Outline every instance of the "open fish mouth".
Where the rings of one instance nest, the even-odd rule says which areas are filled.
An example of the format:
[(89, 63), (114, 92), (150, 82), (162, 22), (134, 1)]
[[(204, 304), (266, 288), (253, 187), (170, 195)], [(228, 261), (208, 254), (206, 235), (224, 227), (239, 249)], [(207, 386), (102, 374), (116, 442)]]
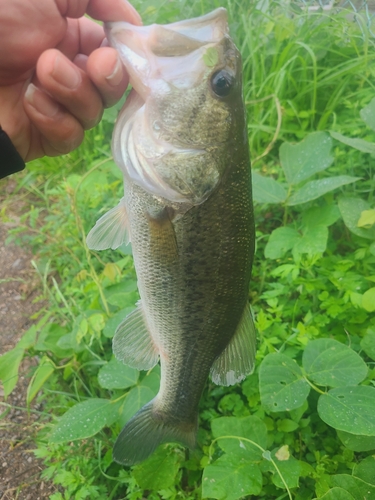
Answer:
[[(126, 22), (105, 23), (105, 31), (110, 44), (118, 50), (121, 59), (129, 74), (131, 85), (145, 101), (151, 89), (158, 90), (158, 87), (169, 85), (188, 87), (200, 80), (203, 73), (207, 68), (203, 60), (195, 51), (205, 52), (209, 46), (218, 43), (228, 34), (227, 13), (224, 8), (219, 8), (204, 16), (194, 19), (181, 21), (164, 26), (154, 24), (149, 26), (135, 26)], [(173, 58), (173, 64), (169, 58)]]
[[(130, 178), (134, 183), (153, 195), (166, 199), (174, 203), (180, 203), (192, 206), (203, 203), (217, 185), (221, 175), (210, 160), (206, 145), (187, 140), (183, 133), (176, 134), (173, 126), (166, 127), (164, 117), (168, 112), (170, 96), (206, 85), (207, 76), (220, 58), (218, 46), (228, 34), (227, 14), (225, 9), (220, 8), (202, 17), (166, 25), (135, 26), (125, 22), (105, 23), (105, 29), (107, 37), (111, 45), (116, 48), (129, 75), (133, 89), (117, 121), (113, 138), (113, 152), (116, 163), (121, 167), (126, 177)], [(217, 59), (210, 63), (210, 49)], [(178, 168), (182, 165), (193, 165), (189, 168)]]

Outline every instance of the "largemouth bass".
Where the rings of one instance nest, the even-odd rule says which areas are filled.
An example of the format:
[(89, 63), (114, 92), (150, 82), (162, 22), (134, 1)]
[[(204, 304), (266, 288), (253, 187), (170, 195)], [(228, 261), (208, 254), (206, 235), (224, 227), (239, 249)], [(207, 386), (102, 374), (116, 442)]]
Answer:
[(120, 22), (106, 24), (106, 33), (111, 45), (117, 49), (128, 72), (133, 89), (116, 123), (113, 140), (114, 159), (124, 173), (124, 197), (117, 206), (100, 219), (88, 235), (88, 247), (95, 249), (115, 248), (131, 239), (141, 301), (136, 308), (118, 327), (112, 344), (115, 356), (129, 366), (142, 370), (150, 369), (161, 359), (161, 385), (158, 395), (140, 410), (123, 428), (114, 446), (113, 459), (122, 464), (131, 465), (146, 459), (160, 443), (172, 441), (194, 448), (198, 423), (198, 404), (209, 373), (216, 384), (231, 385), (240, 381), (252, 371), (255, 354), (256, 337), (248, 300), (249, 285), (254, 249), (254, 231), (249, 154), (242, 89), (241, 57), (229, 35), (226, 10), (221, 8), (205, 16), (168, 25), (135, 26)]

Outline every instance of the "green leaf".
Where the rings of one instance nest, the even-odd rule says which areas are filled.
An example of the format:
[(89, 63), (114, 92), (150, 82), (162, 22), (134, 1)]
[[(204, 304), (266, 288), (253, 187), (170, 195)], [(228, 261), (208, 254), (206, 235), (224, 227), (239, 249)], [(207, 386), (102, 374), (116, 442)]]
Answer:
[(360, 198), (339, 198), (338, 205), (345, 224), (351, 232), (361, 237), (369, 239), (375, 239), (375, 227), (368, 229), (358, 227), (358, 222), (360, 218), (362, 212), (371, 208), (369, 204), (364, 200)]
[(287, 193), (283, 186), (277, 181), (270, 177), (265, 177), (253, 171), (252, 173), (253, 195), (253, 201), (260, 203), (281, 203), (285, 201), (287, 197)]
[(358, 138), (350, 138), (343, 135), (334, 131), (330, 131), (331, 136), (335, 139), (339, 141), (344, 144), (366, 153), (375, 154), (375, 144), (365, 140)]
[(368, 127), (375, 131), (375, 98), (373, 98), (371, 102), (360, 111), (360, 115), (362, 119), (366, 124)]
[(337, 432), (338, 436), (344, 445), (350, 450), (360, 452), (375, 450), (375, 436), (369, 436), (357, 435), (353, 434), (343, 431), (338, 430)]
[(265, 248), (265, 257), (271, 259), (278, 259), (282, 257), (289, 250), (293, 248), (296, 243), (300, 238), (300, 234), (294, 229), (290, 227), (286, 226), (287, 227), (281, 227), (276, 229), (272, 232)]
[(278, 449), (272, 450), (271, 456), (279, 470), (280, 474), (279, 474), (276, 469), (273, 463), (268, 460), (264, 460), (260, 465), (262, 472), (268, 471), (273, 473), (272, 478), (273, 483), (279, 488), (285, 489), (285, 486), (281, 479), (280, 473), (289, 488), (294, 488), (298, 487), (299, 483), (299, 478), (301, 474), (301, 467), (299, 461), (289, 454), (288, 460), (279, 460), (276, 455), (278, 453)]
[(258, 465), (253, 463), (242, 458), (238, 459), (235, 455), (231, 455), (225, 454), (213, 463), (204, 468), (202, 482), (202, 498), (212, 498), (222, 500), (235, 500), (250, 495), (259, 495), (262, 489), (262, 476)]
[(339, 474), (331, 477), (331, 482), (332, 486), (340, 487), (351, 494), (355, 500), (375, 500), (375, 486), (372, 485), (356, 477), (346, 474)]
[(327, 226), (322, 225), (318, 226), (308, 226), (304, 229), (302, 237), (296, 242), (293, 248), (293, 255), (299, 255), (305, 253), (310, 255), (314, 255), (322, 253), (326, 250), (328, 237), (328, 230)]
[(357, 477), (363, 481), (372, 485), (375, 486), (375, 456), (373, 455), (366, 458), (357, 464), (354, 465), (353, 470), (353, 476)]
[(313, 207), (303, 212), (302, 217), (302, 222), (305, 227), (324, 226), (329, 227), (338, 220), (341, 216), (338, 206), (334, 204), (326, 205), (325, 206)]
[(157, 491), (171, 487), (174, 483), (179, 469), (179, 457), (175, 450), (171, 450), (167, 451), (164, 445), (164, 447), (158, 449), (146, 460), (132, 469), (132, 473), (138, 484), (143, 489)]
[(119, 418), (119, 411), (122, 401), (113, 402), (106, 399), (92, 398), (77, 404), (68, 410), (60, 419), (54, 429), (49, 440), (54, 443), (61, 443), (90, 437), (96, 434), (105, 426), (109, 426)]
[(112, 390), (115, 389), (124, 389), (132, 386), (136, 384), (138, 380), (139, 375), (139, 371), (124, 364), (120, 362), (114, 357), (112, 360), (101, 368), (98, 374), (98, 379), (99, 385), (103, 388)]
[(43, 328), (38, 337), (37, 343), (35, 345), (35, 351), (50, 351), (59, 358), (70, 357), (73, 353), (71, 349), (62, 349), (58, 346), (58, 342), (62, 336), (66, 334), (67, 330), (59, 325), (55, 323), (50, 323)]
[(369, 357), (373, 360), (375, 360), (375, 329), (373, 329), (369, 328), (366, 333), (366, 334), (361, 341), (361, 347)]
[(30, 382), (27, 391), (27, 395), (26, 399), (27, 405), (29, 405), (48, 378), (51, 376), (55, 369), (48, 357), (44, 357), (41, 361)]
[(18, 374), (19, 366), (23, 358), (24, 353), (24, 349), (16, 347), (4, 354), (0, 357), (0, 380), (2, 380), (5, 400), (11, 392), (12, 392), (16, 385), (18, 381)]
[(103, 335), (107, 337), (108, 338), (112, 338), (114, 335), (117, 328), (124, 318), (131, 312), (135, 309), (135, 305), (133, 305), (124, 308), (119, 311), (113, 316), (109, 319), (107, 321), (105, 326), (103, 330)]
[(285, 173), (288, 184), (291, 185), (298, 184), (307, 179), (318, 172), (322, 171), (329, 167), (333, 162), (333, 158), (330, 154), (332, 143), (330, 136), (324, 132), (313, 132), (306, 136), (304, 140), (297, 144), (283, 143), (280, 148), (280, 159), (282, 167)]
[(149, 388), (141, 385), (137, 385), (130, 390), (126, 397), (120, 419), (120, 424), (124, 426), (136, 412), (143, 406), (150, 401), (155, 397), (156, 393)]
[(21, 348), (26, 350), (34, 346), (35, 344), (37, 332), (42, 328), (50, 316), (51, 315), (47, 314), (36, 324), (38, 325), (33, 325), (27, 330), (19, 341), (16, 346), (16, 348)]
[(287, 432), (292, 432), (298, 428), (298, 423), (290, 419), (282, 419), (278, 421), (277, 425), (277, 429), (282, 432), (289, 433)]
[(368, 367), (361, 357), (353, 350), (341, 343), (333, 339), (325, 338), (312, 341), (308, 343), (304, 351), (302, 361), (307, 377), (315, 383), (319, 385), (334, 387), (348, 386), (358, 384), (365, 379), (368, 371)]
[(362, 301), (362, 306), (366, 311), (370, 312), (374, 312), (375, 310), (375, 287), (372, 287), (363, 294)]
[(352, 473), (352, 475), (374, 486), (375, 486), (375, 456), (373, 455), (366, 458), (359, 463), (355, 463)]
[(319, 415), (324, 422), (336, 429), (359, 435), (375, 436), (375, 388), (367, 386), (354, 386), (352, 387), (343, 387), (332, 389), (326, 394), (320, 396), (317, 409)]
[(332, 191), (342, 186), (355, 182), (361, 178), (344, 175), (341, 176), (329, 177), (322, 179), (310, 181), (292, 194), (285, 204), (292, 206), (302, 204), (311, 201), (320, 197), (327, 193)]
[(299, 407), (303, 404), (310, 391), (310, 387), (304, 378), (301, 370), (295, 361), (283, 354), (271, 353), (266, 356), (260, 366), (259, 375), (259, 383), (261, 400), (265, 410), (273, 412), (285, 411), (289, 411)]
[[(319, 497), (319, 500), (351, 500), (355, 500), (353, 496), (349, 493), (343, 489), (338, 487), (336, 487), (331, 489), (326, 493), (323, 496)], [(318, 500), (317, 498), (312, 499), (314, 500)]]
[[(218, 438), (222, 436), (236, 436), (253, 441), (263, 448), (267, 448), (267, 429), (265, 424), (262, 420), (255, 416), (250, 416), (241, 418), (231, 417), (223, 417), (217, 418), (212, 421), (212, 430), (214, 438)], [(236, 454), (243, 457), (247, 460), (260, 460), (262, 451), (257, 447), (246, 441), (234, 438), (220, 439), (216, 442), (224, 452)]]
[(372, 210), (365, 210), (362, 212), (357, 224), (358, 227), (370, 228), (371, 227), (375, 224), (375, 209), (370, 209)]

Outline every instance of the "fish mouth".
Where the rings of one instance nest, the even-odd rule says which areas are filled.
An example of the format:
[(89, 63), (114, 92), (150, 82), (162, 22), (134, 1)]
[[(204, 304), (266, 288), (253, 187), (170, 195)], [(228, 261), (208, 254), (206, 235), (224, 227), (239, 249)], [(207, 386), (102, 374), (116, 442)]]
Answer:
[[(212, 71), (204, 57), (209, 47), (214, 47), (229, 35), (226, 9), (220, 8), (202, 17), (181, 21), (167, 25), (136, 26), (126, 22), (105, 23), (105, 31), (110, 45), (116, 49), (129, 75), (130, 83), (133, 89), (117, 121), (114, 132), (112, 149), (115, 160), (128, 178), (151, 194), (168, 200), (175, 203), (198, 205), (206, 200), (219, 179), (218, 174), (209, 169), (201, 170), (206, 152), (202, 145), (184, 143), (183, 138), (173, 138), (174, 145), (162, 132), (156, 131), (157, 119), (148, 124), (146, 119), (148, 100), (161, 95), (168, 95), (173, 87), (182, 90), (198, 86), (206, 75)], [(176, 168), (170, 168), (170, 158), (190, 160), (199, 167), (202, 182), (197, 182), (194, 177), (187, 178), (178, 169), (178, 159)], [(165, 160), (165, 169), (162, 165)]]
[[(201, 17), (177, 22), (163, 26), (155, 24), (148, 26), (136, 26), (126, 22), (111, 22), (104, 25), (105, 32), (111, 46), (116, 48), (129, 75), (132, 86), (145, 101), (151, 90), (164, 85), (173, 84), (190, 86), (200, 79), (202, 75), (207, 69), (201, 57), (197, 57), (196, 51), (205, 52), (207, 48), (220, 42), (229, 32), (227, 18), (227, 12), (225, 8), (219, 8)], [(170, 63), (173, 57), (173, 64)]]

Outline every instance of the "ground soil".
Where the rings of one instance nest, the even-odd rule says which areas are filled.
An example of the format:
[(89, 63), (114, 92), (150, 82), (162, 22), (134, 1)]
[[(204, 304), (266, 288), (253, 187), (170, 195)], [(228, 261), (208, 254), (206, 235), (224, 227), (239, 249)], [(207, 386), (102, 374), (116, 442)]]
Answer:
[[(28, 414), (26, 410), (26, 391), (33, 368), (39, 362), (35, 357), (23, 360), (20, 370), (20, 377), (16, 388), (5, 402), (3, 389), (0, 382), (0, 500), (45, 500), (57, 489), (51, 484), (40, 479), (40, 474), (43, 469), (42, 462), (35, 457), (32, 450), (36, 447), (33, 441), (39, 425), (38, 411), (42, 409), (37, 404), (31, 407), (37, 412)], [(30, 249), (12, 244), (6, 245), (5, 241), (10, 229), (18, 225), (20, 215), (28, 206), (28, 200), (21, 196), (10, 196), (15, 187), (15, 182), (10, 179), (0, 180), (0, 210), (6, 205), (6, 222), (0, 221), (0, 354), (3, 354), (14, 347), (23, 334), (33, 323), (32, 317), (44, 304), (36, 299), (41, 293), (39, 280), (31, 264), (32, 256)]]

